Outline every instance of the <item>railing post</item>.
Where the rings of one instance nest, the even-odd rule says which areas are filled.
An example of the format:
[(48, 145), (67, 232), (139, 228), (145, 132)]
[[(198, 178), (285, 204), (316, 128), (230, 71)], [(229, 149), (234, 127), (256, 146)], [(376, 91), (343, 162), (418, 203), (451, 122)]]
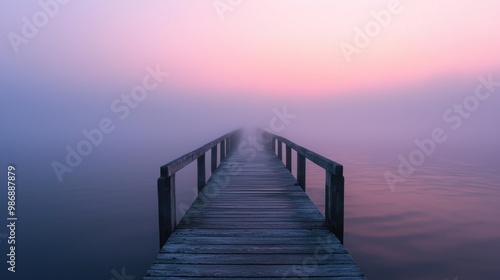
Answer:
[(211, 171), (214, 172), (216, 170), (217, 166), (217, 145), (215, 145), (211, 150)]
[(276, 140), (275, 138), (271, 136), (271, 147), (274, 154), (276, 154)]
[(225, 156), (227, 156), (230, 152), (230, 138), (228, 138), (224, 141), (226, 142), (225, 145), (226, 143), (225, 152)]
[(340, 241), (343, 244), (344, 221), (344, 178), (342, 172), (342, 166), (337, 166), (334, 174), (330, 171), (326, 169), (326, 177), (325, 200), (325, 220), (326, 224), (330, 231), (334, 233)]
[(220, 161), (222, 164), (222, 162), (225, 157), (225, 140), (222, 140), (220, 143)]
[(240, 134), (239, 132), (235, 132), (231, 137), (230, 144), (231, 142), (230, 148), (231, 146), (231, 151), (236, 151), (238, 147), (238, 145), (240, 141)]
[(236, 132), (233, 136), (232, 147), (233, 151), (237, 151), (238, 147), (239, 143), (240, 145), (241, 136), (241, 132), (237, 131), (239, 132)]
[(292, 169), (292, 164), (291, 147), (288, 145), (286, 145), (286, 167), (291, 173)]
[(298, 153), (297, 154), (297, 181), (299, 186), (305, 191), (306, 173), (306, 159), (302, 154)]
[(283, 158), (282, 143), (282, 141), (280, 140), (277, 141), (278, 145), (277, 143), (278, 151), (278, 157), (281, 161)]
[(201, 192), (204, 187), (206, 183), (206, 179), (205, 162), (205, 154), (202, 154), (197, 160), (197, 177), (198, 193)]
[(175, 229), (176, 225), (176, 211), (175, 188), (175, 174), (167, 177), (160, 177), (157, 182), (158, 200), (159, 222), (159, 226), (160, 248), (161, 249)]

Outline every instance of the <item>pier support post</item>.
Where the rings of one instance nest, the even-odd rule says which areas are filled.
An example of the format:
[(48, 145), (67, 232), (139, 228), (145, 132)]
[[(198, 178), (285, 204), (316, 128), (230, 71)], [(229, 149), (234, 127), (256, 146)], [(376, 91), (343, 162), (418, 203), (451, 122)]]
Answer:
[(217, 145), (215, 145), (211, 150), (211, 172), (214, 172), (216, 170), (217, 166)]
[(291, 150), (292, 150), (290, 146), (288, 145), (286, 145), (286, 167), (291, 173), (292, 169), (292, 157), (291, 153), (292, 154)]
[(276, 141), (278, 142), (278, 146), (277, 144), (278, 150), (278, 157), (281, 161), (283, 158), (282, 145), (282, 141), (280, 140)]
[(157, 182), (158, 199), (159, 221), (159, 226), (160, 248), (161, 249), (170, 236), (174, 231), (176, 226), (176, 211), (175, 188), (175, 174), (167, 177), (160, 177)]
[(330, 231), (334, 233), (340, 241), (343, 244), (344, 226), (344, 182), (343, 171), (341, 166), (337, 166), (334, 173), (326, 169), (326, 177), (325, 200), (325, 219), (326, 225)]
[(200, 193), (204, 187), (206, 183), (206, 179), (205, 162), (205, 154), (202, 154), (197, 160), (197, 179), (198, 193)]
[(302, 155), (299, 153), (297, 153), (297, 181), (298, 185), (302, 188), (303, 191), (305, 191), (306, 173), (306, 158)]
[(220, 143), (220, 161), (222, 164), (222, 162), (225, 157), (225, 140), (222, 140)]

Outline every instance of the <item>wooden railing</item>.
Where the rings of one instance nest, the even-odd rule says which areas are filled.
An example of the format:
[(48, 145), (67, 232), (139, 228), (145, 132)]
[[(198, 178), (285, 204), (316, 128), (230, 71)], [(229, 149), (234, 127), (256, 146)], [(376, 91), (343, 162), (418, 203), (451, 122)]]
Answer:
[(216, 139), (191, 152), (184, 155), (162, 166), (160, 170), (160, 176), (157, 181), (158, 199), (159, 221), (160, 248), (164, 245), (167, 240), (174, 231), (176, 227), (176, 210), (175, 187), (175, 173), (188, 165), (197, 159), (197, 178), (198, 194), (203, 188), (207, 181), (206, 175), (205, 156), (206, 152), (211, 150), (211, 172), (215, 171), (218, 167), (217, 162), (217, 154), (221, 163), (228, 153), (236, 147), (240, 130), (235, 130)]
[(326, 173), (325, 184), (325, 222), (330, 231), (334, 233), (343, 244), (344, 218), (344, 187), (343, 166), (336, 162), (309, 150), (285, 138), (263, 130), (260, 132), (265, 136), (260, 138), (265, 140), (269, 145), (268, 147), (274, 151), (281, 160), (283, 160), (283, 155), (282, 146), (285, 145), (285, 164), (287, 169), (292, 172), (292, 150), (296, 151), (297, 183), (305, 192), (306, 184), (306, 158), (324, 169)]

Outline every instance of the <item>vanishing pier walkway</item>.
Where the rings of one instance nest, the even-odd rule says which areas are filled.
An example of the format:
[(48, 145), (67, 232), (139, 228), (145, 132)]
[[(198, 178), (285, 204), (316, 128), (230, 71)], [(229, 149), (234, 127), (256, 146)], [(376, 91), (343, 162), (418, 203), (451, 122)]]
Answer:
[[(264, 142), (263, 147), (250, 145), (234, 131), (162, 167), (162, 174), (158, 181), (160, 232), (160, 252), (144, 278), (149, 280), (170, 279), (267, 279), (276, 278), (357, 280), (366, 278), (342, 244), (343, 232), (343, 185), (342, 166), (295, 144), (287, 139), (262, 131)], [(181, 221), (177, 224), (175, 218), (175, 172), (196, 159), (198, 164), (198, 196)], [(306, 158), (326, 169), (326, 217), (323, 216), (305, 193), (305, 162)], [(205, 153), (211, 151), (211, 164), (212, 176), (205, 184)], [(297, 151), (297, 180), (291, 173), (291, 150)], [(285, 165), (281, 159), (286, 154)]]

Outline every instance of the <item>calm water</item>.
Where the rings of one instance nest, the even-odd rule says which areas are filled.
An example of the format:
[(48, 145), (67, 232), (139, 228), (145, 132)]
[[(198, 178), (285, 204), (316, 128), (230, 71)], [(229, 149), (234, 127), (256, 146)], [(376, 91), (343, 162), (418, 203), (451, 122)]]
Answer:
[[(492, 157), (487, 160), (471, 162), (459, 161), (460, 155), (455, 155), (453, 160), (439, 153), (417, 170), (415, 174), (391, 192), (383, 176), (385, 171), (394, 169), (398, 163), (394, 152), (383, 158), (377, 153), (366, 153), (354, 148), (340, 152), (328, 145), (297, 136), (297, 142), (344, 164), (346, 181), (346, 209), (345, 244), (368, 277), (373, 280), (430, 279), (496, 279), (500, 272), (500, 207), (500, 176), (497, 171), (498, 158)], [(112, 279), (124, 269), (127, 275), (140, 279), (157, 254), (158, 244), (155, 184), (160, 165), (185, 151), (164, 149), (159, 144), (136, 150), (105, 148), (93, 155), (62, 183), (58, 183), (53, 173), (47, 171), (47, 166), (54, 158), (54, 152), (39, 150), (28, 155), (13, 157), (18, 170), (18, 233), (17, 271), (15, 278), (1, 270), (2, 279)], [(308, 161), (307, 192), (322, 211), (324, 173)], [(180, 203), (189, 204), (193, 195), (195, 169), (191, 166), (178, 175), (178, 194)], [(187, 151), (209, 139), (200, 139), (181, 148)], [(6, 239), (2, 238), (0, 245), (3, 261), (6, 251)], [(2, 194), (2, 206), (6, 197)]]
[[(344, 163), (346, 182), (346, 226), (346, 246), (370, 279), (456, 279), (497, 279), (500, 270), (496, 264), (500, 263), (500, 218), (498, 214), (500, 210), (500, 177), (496, 170), (488, 170), (485, 166), (464, 164), (438, 159), (433, 163), (419, 169), (417, 173), (403, 184), (398, 186), (396, 192), (390, 192), (383, 175), (386, 170), (394, 169), (394, 164), (340, 154), (337, 158)], [(308, 192), (320, 208), (324, 206), (321, 187), (315, 187)], [(310, 173), (321, 175), (310, 178), (315, 186), (321, 186), (322, 173), (317, 170)]]

